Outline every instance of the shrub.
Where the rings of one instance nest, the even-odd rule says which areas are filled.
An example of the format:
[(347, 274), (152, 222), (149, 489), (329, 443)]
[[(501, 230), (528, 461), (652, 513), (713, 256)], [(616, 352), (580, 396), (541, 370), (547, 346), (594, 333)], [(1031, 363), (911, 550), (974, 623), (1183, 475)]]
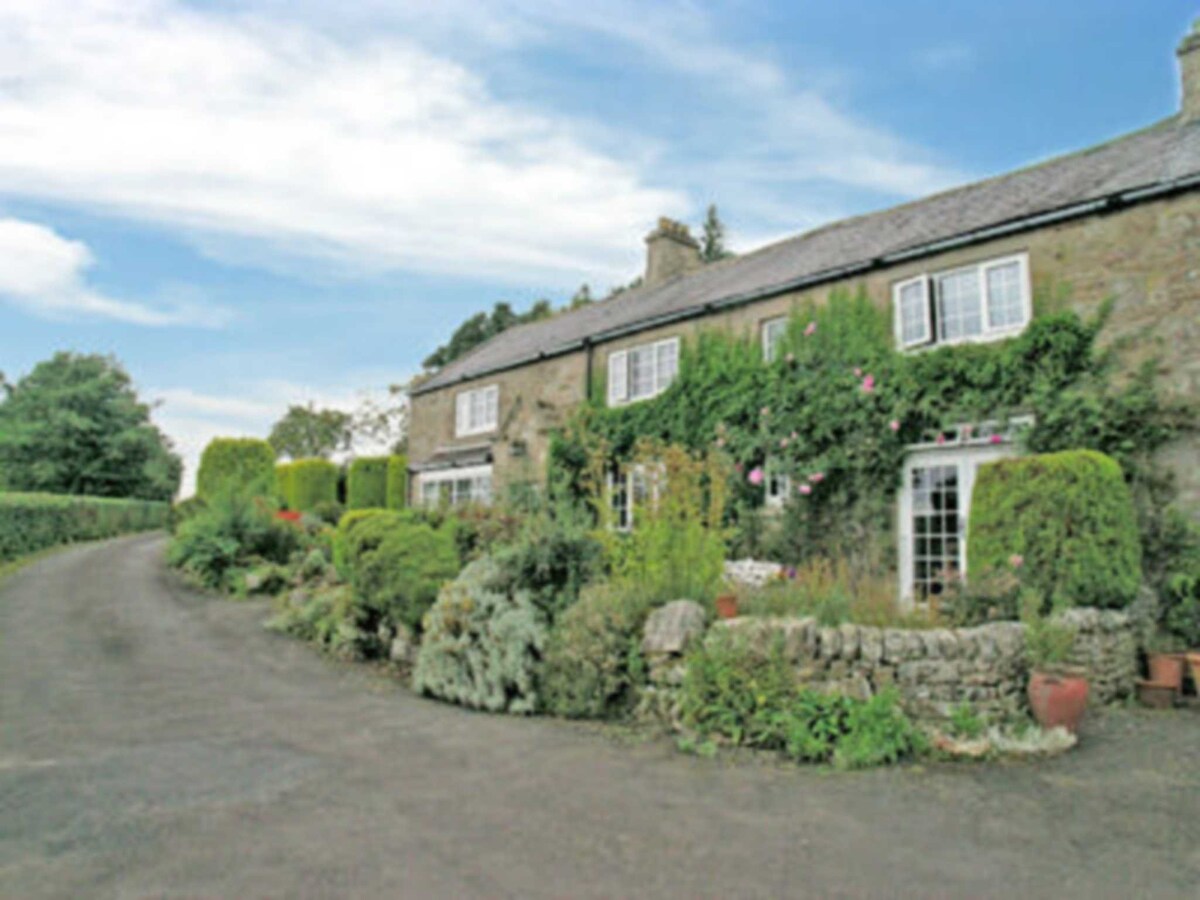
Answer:
[(347, 585), (320, 588), (310, 594), (301, 594), (297, 597), (286, 596), (281, 599), (278, 613), (266, 623), (268, 628), (316, 643), (320, 647), (342, 658), (356, 658), (360, 656), (364, 636), (356, 624), (352, 590)]
[(552, 621), (562, 611), (576, 602), (582, 588), (602, 571), (605, 550), (595, 536), (593, 519), (589, 512), (578, 504), (562, 499), (552, 507), (540, 509), (526, 519), (514, 542), (496, 551), (495, 556), (503, 576), (514, 590), (528, 590), (533, 601)]
[[(663, 603), (683, 598), (711, 604), (724, 575), (725, 537), (721, 527), (725, 511), (728, 476), (723, 459), (717, 452), (695, 459), (684, 448), (645, 441), (639, 446), (638, 459), (646, 478), (647, 498), (658, 498), (636, 508), (633, 531), (626, 536), (610, 536), (614, 578), (635, 585), (650, 599)], [(607, 523), (611, 513), (606, 497), (598, 504), (602, 523)]]
[(1200, 570), (1193, 573), (1177, 573), (1169, 577), (1165, 587), (1166, 609), (1164, 616), (1164, 626), (1188, 648), (1200, 648)]
[(20, 556), (65, 543), (111, 537), (123, 534), (167, 527), (172, 507), (162, 502), (40, 494), (0, 493), (0, 564)]
[(217, 438), (210, 442), (203, 452), (197, 474), (197, 496), (207, 498), (228, 487), (239, 490), (250, 490), (265, 493), (270, 491), (275, 482), (275, 453), (266, 441), (249, 438)]
[(562, 612), (552, 628), (547, 642), (542, 679), (545, 705), (553, 714), (575, 718), (613, 718), (628, 712), (636, 698), (636, 691), (644, 679), (644, 668), (640, 650), (643, 626), (650, 607), (639, 594), (608, 584), (598, 584), (585, 589), (579, 601)]
[(424, 615), (436, 598), (441, 585), (458, 573), (460, 567), (452, 528), (435, 529), (426, 524), (407, 521), (397, 515), (370, 518), (351, 531), (349, 560), (350, 578), (357, 600), (381, 621), (390, 625), (400, 623), (415, 631), (419, 629)]
[(280, 463), (275, 466), (275, 493), (280, 503), (290, 508), (290, 500), (293, 491), (292, 474), (292, 463)]
[(232, 482), (208, 498), (205, 508), (180, 525), (168, 548), (168, 562), (190, 573), (206, 586), (219, 589), (232, 587), (230, 576), (235, 570), (256, 559), (284, 565), (300, 542), (301, 532), (292, 525), (275, 520), (271, 507), (260, 498), (248, 496)]
[(975, 485), (970, 516), (970, 567), (985, 571), (1020, 562), (1022, 583), (1042, 593), (1049, 603), (1119, 608), (1133, 601), (1141, 581), (1141, 554), (1131, 495), (1116, 461), (1100, 453), (1080, 450), (998, 461), (980, 467)]
[(408, 487), (407, 456), (402, 454), (389, 456), (388, 460), (386, 480), (386, 506), (390, 509), (402, 509), (408, 505)]
[(496, 587), (499, 572), (493, 560), (485, 557), (470, 564), (456, 580), (444, 586), (425, 620), (425, 633), (418, 654), (413, 677), (414, 688), (425, 694), (474, 708), (519, 714), (535, 713), (539, 703), (538, 669), (547, 634), (543, 617), (524, 592), (510, 593)]
[(289, 478), (291, 491), (286, 501), (290, 509), (301, 511), (311, 511), (320, 504), (337, 504), (338, 467), (326, 460), (314, 458), (296, 461), (291, 464)]
[(205, 508), (205, 501), (197, 496), (193, 496), (172, 505), (169, 520), (169, 527), (173, 534), (181, 524)]
[(383, 508), (387, 505), (387, 488), (389, 457), (361, 457), (353, 460), (349, 466), (347, 479), (347, 495), (346, 506), (350, 509)]
[(897, 696), (891, 689), (864, 701), (802, 688), (785, 656), (781, 638), (766, 648), (752, 648), (738, 635), (723, 629), (711, 635), (688, 654), (686, 672), (680, 695), (680, 711), (684, 722), (706, 736), (719, 737), (735, 745), (780, 752), (797, 761), (833, 762), (840, 767), (853, 768), (896, 761), (923, 750), (923, 736), (899, 708)]

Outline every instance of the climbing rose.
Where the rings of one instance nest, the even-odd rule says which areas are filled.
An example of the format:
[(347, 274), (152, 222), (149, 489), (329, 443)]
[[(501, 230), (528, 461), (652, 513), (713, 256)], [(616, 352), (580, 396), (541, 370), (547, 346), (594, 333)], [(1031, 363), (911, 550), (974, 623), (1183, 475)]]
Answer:
[(808, 495), (812, 493), (812, 488), (809, 484), (805, 483), (800, 485), (798, 489), (800, 493), (804, 495)]
[(894, 432), (898, 432), (900, 428), (900, 422), (894, 419), (889, 422), (889, 428)]
[(816, 332), (817, 328), (817, 323), (814, 321), (810, 321), (804, 332), (804, 336), (811, 336)]
[(817, 472), (809, 475), (809, 481), (814, 484), (819, 483), (824, 480), (825, 476), (824, 472)]
[(864, 393), (873, 393), (875, 386), (875, 380), (873, 374), (868, 374), (863, 378), (862, 385), (862, 389)]
[(1013, 554), (1009, 559), (1010, 565), (1014, 568), (1020, 568), (1024, 563), (1023, 556), (1019, 554)]
[(754, 485), (761, 485), (764, 479), (764, 475), (763, 471), (760, 467), (756, 467), (749, 472), (748, 477), (749, 482)]

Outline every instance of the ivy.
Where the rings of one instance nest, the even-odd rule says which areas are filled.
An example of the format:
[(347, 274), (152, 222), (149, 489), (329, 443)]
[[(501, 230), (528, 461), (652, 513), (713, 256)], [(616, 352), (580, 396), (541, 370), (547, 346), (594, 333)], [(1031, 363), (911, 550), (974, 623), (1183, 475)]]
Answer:
[(1189, 410), (1164, 402), (1156, 388), (1153, 369), (1147, 366), (1130, 378), (1120, 376), (1116, 355), (1096, 343), (1107, 317), (1107, 307), (1091, 321), (1043, 301), (1035, 306), (1042, 311), (1019, 336), (999, 342), (940, 347), (916, 353), (899, 353), (892, 345), (890, 316), (862, 292), (833, 291), (827, 303), (803, 302), (794, 307), (775, 361), (764, 363), (758, 339), (708, 329), (683, 343), (678, 377), (664, 393), (649, 401), (611, 409), (593, 400), (555, 442), (552, 460), (578, 475), (589, 446), (607, 446), (616, 462), (630, 459), (638, 439), (648, 437), (702, 452), (715, 445), (729, 453), (739, 474), (729, 514), (745, 528), (764, 498), (760, 478), (750, 474), (767, 464), (789, 475), (793, 490), (782, 531), (790, 542), (776, 553), (795, 562), (815, 554), (839, 554), (886, 530), (906, 447), (961, 425), (1031, 414), (1036, 422), (1023, 437), (1030, 451), (1095, 449), (1115, 457), (1132, 483), (1163, 484), (1150, 461), (1152, 453), (1188, 425)]

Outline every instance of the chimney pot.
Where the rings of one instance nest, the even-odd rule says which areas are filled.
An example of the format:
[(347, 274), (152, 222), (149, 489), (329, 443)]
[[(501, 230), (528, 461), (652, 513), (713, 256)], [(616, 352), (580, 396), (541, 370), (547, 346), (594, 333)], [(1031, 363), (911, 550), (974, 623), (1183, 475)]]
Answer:
[(687, 225), (665, 217), (661, 217), (655, 230), (646, 237), (647, 251), (647, 262), (644, 283), (648, 286), (663, 282), (698, 268), (702, 265), (699, 245), (691, 235)]
[(1189, 34), (1184, 37), (1177, 50), (1181, 79), (1181, 105), (1180, 114), (1183, 121), (1187, 122), (1200, 120), (1200, 18), (1194, 24)]

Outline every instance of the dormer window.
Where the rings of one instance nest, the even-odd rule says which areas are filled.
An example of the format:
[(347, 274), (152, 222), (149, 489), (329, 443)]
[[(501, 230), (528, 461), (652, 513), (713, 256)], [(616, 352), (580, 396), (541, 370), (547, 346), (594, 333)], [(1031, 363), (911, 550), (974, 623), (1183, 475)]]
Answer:
[(897, 343), (903, 349), (925, 346), (996, 340), (1018, 334), (1028, 323), (1033, 315), (1027, 255), (1021, 254), (945, 271), (922, 275), (896, 283), (893, 287), (894, 322)]

